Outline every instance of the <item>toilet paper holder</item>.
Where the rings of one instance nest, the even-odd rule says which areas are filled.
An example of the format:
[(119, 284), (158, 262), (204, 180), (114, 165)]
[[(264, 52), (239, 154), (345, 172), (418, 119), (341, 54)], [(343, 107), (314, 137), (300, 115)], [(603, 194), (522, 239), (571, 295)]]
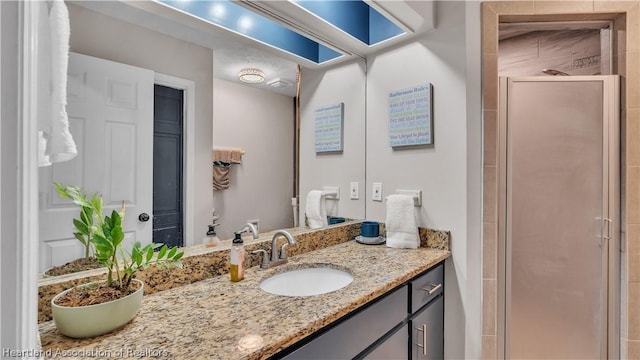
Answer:
[[(419, 207), (421, 207), (422, 203), (422, 191), (420, 190), (396, 190), (396, 194), (412, 196), (414, 201), (414, 206)], [(385, 200), (387, 200), (387, 197), (385, 197)]]

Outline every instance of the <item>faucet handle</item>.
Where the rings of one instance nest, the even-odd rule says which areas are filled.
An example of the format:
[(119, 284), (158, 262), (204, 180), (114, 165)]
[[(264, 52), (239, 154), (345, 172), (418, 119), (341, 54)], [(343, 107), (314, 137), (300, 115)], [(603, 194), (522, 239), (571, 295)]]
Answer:
[(267, 251), (263, 249), (259, 249), (251, 252), (253, 254), (258, 254), (262, 253), (263, 255), (261, 266), (261, 268), (267, 268), (269, 264), (269, 256)]
[(288, 243), (286, 243), (281, 247), (279, 259), (281, 260), (285, 260), (287, 259), (287, 255), (285, 250), (288, 245), (291, 245)]

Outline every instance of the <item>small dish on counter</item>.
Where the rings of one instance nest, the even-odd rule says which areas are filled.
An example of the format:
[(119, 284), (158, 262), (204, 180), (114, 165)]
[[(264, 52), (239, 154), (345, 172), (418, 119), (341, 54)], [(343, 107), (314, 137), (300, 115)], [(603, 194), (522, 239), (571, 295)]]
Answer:
[(356, 242), (361, 243), (359, 244), (374, 245), (378, 245), (383, 244), (386, 242), (386, 238), (382, 236), (375, 237), (369, 238), (371, 237), (364, 237), (360, 235), (359, 235), (355, 237)]

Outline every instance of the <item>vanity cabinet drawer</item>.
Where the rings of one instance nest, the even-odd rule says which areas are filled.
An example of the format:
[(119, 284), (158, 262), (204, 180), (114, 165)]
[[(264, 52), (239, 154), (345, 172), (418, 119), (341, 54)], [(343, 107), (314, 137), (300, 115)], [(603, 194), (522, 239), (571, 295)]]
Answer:
[(425, 274), (415, 279), (410, 282), (411, 288), (411, 306), (410, 313), (414, 313), (440, 294), (444, 288), (444, 265), (440, 264)]
[(408, 286), (405, 285), (342, 322), (285, 357), (284, 359), (323, 359), (352, 359), (385, 334), (391, 329), (402, 322), (407, 318), (407, 310)]

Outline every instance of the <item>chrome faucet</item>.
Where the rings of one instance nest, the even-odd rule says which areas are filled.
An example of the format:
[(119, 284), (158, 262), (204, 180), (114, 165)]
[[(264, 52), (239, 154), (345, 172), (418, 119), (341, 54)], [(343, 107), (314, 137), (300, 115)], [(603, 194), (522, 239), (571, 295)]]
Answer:
[(252, 235), (254, 239), (257, 239), (258, 237), (258, 231), (255, 225), (251, 223), (246, 223), (243, 227), (239, 232), (239, 233), (243, 234), (241, 233), (251, 232)]
[[(288, 261), (285, 248), (289, 245), (292, 245), (296, 243), (295, 237), (291, 235), (288, 231), (284, 230), (279, 230), (274, 233), (272, 240), (271, 253), (271, 257), (270, 259), (267, 251), (263, 249), (252, 251), (253, 254), (257, 254), (262, 253), (263, 259), (261, 265), (261, 269), (267, 269), (279, 265), (286, 263)], [(282, 246), (279, 256), (278, 253), (278, 240), (281, 235), (286, 238), (288, 242)]]

